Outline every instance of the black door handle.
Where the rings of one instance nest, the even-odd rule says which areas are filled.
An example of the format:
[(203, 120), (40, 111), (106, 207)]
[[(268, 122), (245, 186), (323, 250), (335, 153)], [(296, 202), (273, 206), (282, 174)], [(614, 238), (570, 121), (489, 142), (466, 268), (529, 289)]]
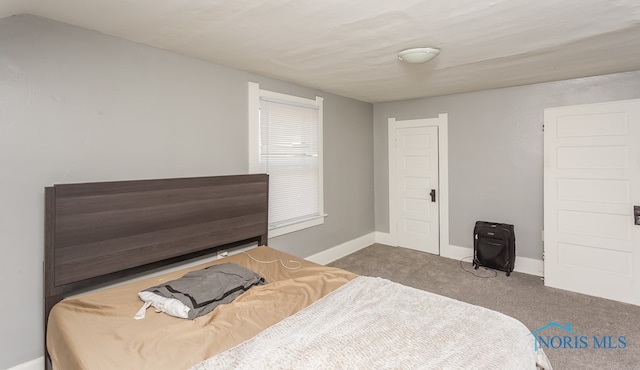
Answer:
[(431, 196), (431, 200), (432, 202), (436, 202), (436, 191), (435, 189), (431, 189), (430, 196)]

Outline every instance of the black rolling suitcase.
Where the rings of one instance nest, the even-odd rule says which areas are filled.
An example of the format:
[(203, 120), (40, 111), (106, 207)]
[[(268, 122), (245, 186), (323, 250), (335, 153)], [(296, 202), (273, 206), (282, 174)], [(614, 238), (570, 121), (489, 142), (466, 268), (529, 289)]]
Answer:
[(481, 221), (477, 221), (474, 228), (474, 252), (473, 265), (476, 270), (480, 266), (482, 266), (506, 272), (507, 277), (513, 271), (515, 259), (515, 239), (514, 226), (509, 224), (496, 223)]

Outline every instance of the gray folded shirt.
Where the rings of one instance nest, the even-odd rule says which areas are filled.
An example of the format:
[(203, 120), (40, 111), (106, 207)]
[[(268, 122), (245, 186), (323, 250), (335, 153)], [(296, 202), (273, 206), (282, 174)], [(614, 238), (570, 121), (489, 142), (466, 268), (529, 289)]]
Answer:
[(178, 279), (145, 289), (145, 290), (165, 297), (178, 299), (189, 308), (188, 318), (192, 320), (213, 311), (218, 305), (229, 303), (253, 286), (265, 284), (264, 278), (252, 271), (233, 263), (217, 264), (204, 269), (190, 272)]

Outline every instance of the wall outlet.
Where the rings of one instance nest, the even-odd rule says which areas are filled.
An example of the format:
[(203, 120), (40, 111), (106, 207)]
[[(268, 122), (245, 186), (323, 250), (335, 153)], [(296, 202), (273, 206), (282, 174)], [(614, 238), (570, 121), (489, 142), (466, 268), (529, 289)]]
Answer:
[(222, 259), (228, 256), (228, 251), (224, 250), (221, 250), (217, 252), (217, 259)]

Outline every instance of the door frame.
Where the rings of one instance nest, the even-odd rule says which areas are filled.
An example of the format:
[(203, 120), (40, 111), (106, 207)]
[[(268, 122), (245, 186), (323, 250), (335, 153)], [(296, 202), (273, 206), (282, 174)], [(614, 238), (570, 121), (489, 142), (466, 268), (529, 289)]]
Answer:
[[(397, 204), (396, 200), (397, 196), (397, 168), (395, 158), (397, 154), (395, 145), (396, 135), (396, 130), (403, 128), (428, 127), (438, 127), (438, 164), (439, 168), (438, 181), (440, 195), (438, 195), (439, 203), (439, 255), (446, 257), (451, 255), (449, 240), (449, 220), (448, 161), (448, 114), (443, 113), (434, 118), (429, 118), (406, 120), (398, 120), (394, 117), (388, 118), (388, 152), (389, 174), (388, 178), (389, 182), (389, 225), (390, 241), (393, 246), (397, 246)], [(433, 122), (424, 122), (428, 120)]]

